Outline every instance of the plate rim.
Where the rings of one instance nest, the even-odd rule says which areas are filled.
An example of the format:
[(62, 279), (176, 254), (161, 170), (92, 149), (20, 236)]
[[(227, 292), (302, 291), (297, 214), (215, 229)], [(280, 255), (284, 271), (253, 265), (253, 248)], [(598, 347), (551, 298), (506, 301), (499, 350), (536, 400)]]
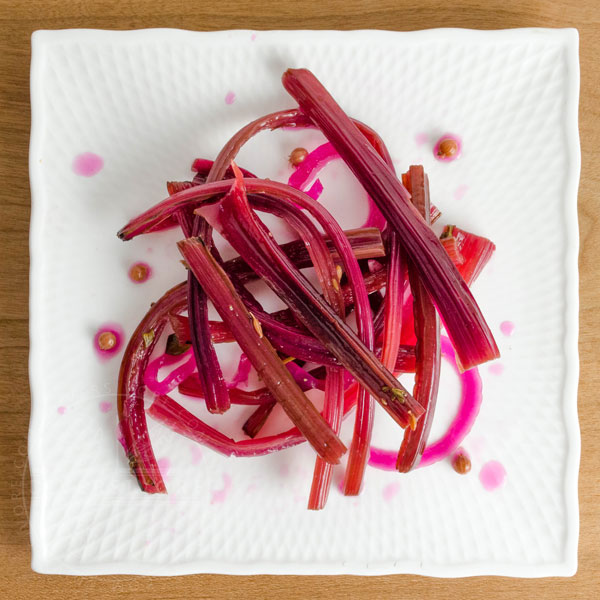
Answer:
[[(581, 445), (577, 406), (577, 394), (579, 373), (578, 336), (579, 321), (578, 264), (579, 242), (577, 199), (581, 166), (578, 114), (580, 85), (579, 34), (576, 28), (518, 28), (487, 30), (459, 28), (440, 28), (411, 31), (396, 31), (372, 29), (348, 30), (261, 30), (233, 29), (208, 32), (169, 28), (127, 30), (77, 29), (38, 30), (33, 32), (30, 75), (31, 123), (29, 151), (29, 171), (31, 195), (31, 211), (29, 237), (30, 266), (29, 327), (29, 378), (31, 394), (31, 412), (28, 436), (28, 453), (31, 476), (30, 535), (32, 553), (32, 569), (38, 573), (77, 575), (126, 574), (170, 576), (198, 573), (236, 574), (327, 575), (353, 574), (358, 575), (412, 574), (451, 578), (487, 575), (522, 577), (572, 576), (576, 573), (579, 530), (578, 482)], [(422, 41), (470, 37), (479, 42), (501, 37), (507, 40), (547, 36), (564, 44), (567, 64), (565, 121), (568, 160), (564, 198), (565, 233), (566, 237), (565, 266), (564, 349), (565, 371), (563, 397), (563, 414), (566, 432), (567, 453), (563, 483), (566, 509), (566, 525), (563, 562), (539, 565), (518, 565), (484, 561), (453, 565), (425, 565), (416, 561), (391, 561), (371, 564), (344, 562), (285, 562), (269, 561), (236, 563), (199, 560), (186, 563), (155, 565), (136, 560), (78, 565), (48, 559), (44, 554), (43, 530), (45, 482), (37, 475), (44, 460), (36, 440), (43, 426), (43, 407), (44, 403), (42, 357), (36, 339), (41, 319), (41, 279), (44, 261), (40, 239), (48, 203), (36, 157), (42, 144), (45, 120), (40, 84), (45, 58), (44, 50), (53, 44), (71, 41), (110, 42), (149, 39), (180, 42), (182, 38), (213, 37), (232, 42), (251, 33), (257, 33), (273, 42), (284, 35), (314, 39), (330, 36), (369, 38), (374, 35), (388, 42)]]

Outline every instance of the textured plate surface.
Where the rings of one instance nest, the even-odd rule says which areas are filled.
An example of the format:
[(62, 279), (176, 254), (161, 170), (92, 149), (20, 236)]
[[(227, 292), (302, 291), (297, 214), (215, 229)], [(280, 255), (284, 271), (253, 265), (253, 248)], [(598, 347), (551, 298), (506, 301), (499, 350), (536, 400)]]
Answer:
[[(33, 37), (31, 91), (33, 115), (30, 160), (33, 207), (31, 230), (31, 357), (32, 413), (29, 444), (33, 488), (31, 523), (34, 570), (51, 573), (90, 574), (123, 572), (166, 575), (197, 572), (254, 573), (417, 573), (438, 576), (497, 574), (519, 576), (569, 575), (575, 573), (578, 530), (577, 477), (580, 450), (576, 406), (577, 373), (577, 248), (576, 198), (580, 164), (577, 122), (579, 78), (576, 30), (532, 30), (495, 31), (439, 30), (410, 33), (374, 32), (237, 32), (199, 33), (174, 30), (36, 32)], [(470, 475), (459, 478), (446, 461), (404, 476), (369, 468), (360, 498), (344, 498), (339, 491), (340, 469), (326, 510), (315, 514), (305, 509), (313, 462), (310, 450), (301, 446), (264, 459), (225, 459), (149, 421), (151, 438), (166, 477), (169, 496), (143, 495), (130, 475), (116, 437), (115, 389), (120, 355), (102, 363), (93, 351), (92, 337), (104, 322), (118, 323), (129, 336), (153, 299), (183, 278), (173, 231), (121, 243), (114, 234), (131, 217), (165, 196), (164, 181), (188, 178), (193, 157), (213, 157), (235, 129), (261, 114), (295, 105), (279, 84), (282, 72), (291, 65), (312, 68), (348, 112), (381, 132), (400, 170), (421, 162), (429, 173), (433, 200), (443, 212), (443, 220), (492, 238), (498, 251), (473, 289), (502, 349), (501, 368), (480, 367), (485, 397), (478, 421), (464, 443), (474, 462)], [(316, 147), (321, 138), (311, 131), (264, 134), (240, 154), (240, 164), (264, 176), (287, 178), (286, 155), (296, 146)], [(325, 200), (346, 228), (364, 220), (364, 194), (339, 165), (324, 173)], [(464, 148), (460, 161), (439, 164), (431, 153), (437, 137), (448, 130), (461, 135)], [(439, 434), (456, 404), (457, 382), (451, 370), (445, 367), (435, 431)], [(498, 460), (507, 472), (503, 487), (487, 491), (477, 476), (485, 463)], [(378, 410), (375, 435), (377, 445), (396, 449), (401, 436)], [(150, 263), (154, 276), (138, 286), (127, 280), (127, 267), (139, 259)], [(85, 176), (75, 158), (85, 152), (101, 157)], [(230, 372), (236, 358), (231, 348), (219, 349)], [(513, 336), (502, 335), (500, 323), (514, 322)]]

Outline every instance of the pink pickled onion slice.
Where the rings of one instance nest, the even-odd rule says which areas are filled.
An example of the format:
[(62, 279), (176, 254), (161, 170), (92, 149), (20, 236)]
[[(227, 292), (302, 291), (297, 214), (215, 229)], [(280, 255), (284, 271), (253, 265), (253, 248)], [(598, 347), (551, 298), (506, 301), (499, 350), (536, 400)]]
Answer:
[(325, 143), (318, 147), (307, 155), (300, 165), (296, 169), (289, 178), (288, 183), (291, 186), (304, 191), (310, 179), (320, 170), (331, 161), (339, 158), (339, 155), (331, 143)]
[(195, 360), (189, 349), (184, 355), (190, 355), (187, 361), (172, 371), (160, 382), (158, 376), (159, 371), (162, 367), (173, 365), (181, 360), (182, 356), (175, 356), (164, 354), (149, 363), (144, 374), (144, 383), (151, 392), (160, 395), (167, 394), (175, 388), (190, 375), (195, 371), (196, 367)]
[[(309, 189), (307, 185), (310, 180), (323, 168), (330, 162), (341, 158), (331, 143), (327, 142), (318, 147), (308, 154), (292, 174), (288, 181), (288, 185), (305, 192), (316, 201), (323, 191), (323, 186), (318, 178)], [(368, 214), (366, 222), (362, 227), (376, 227), (381, 230), (385, 228), (386, 221), (371, 198), (367, 195), (368, 209)]]
[(319, 198), (323, 191), (323, 186), (320, 179), (316, 179), (312, 186), (307, 190), (306, 189), (306, 194), (316, 201)]
[[(439, 461), (451, 454), (462, 442), (471, 429), (479, 412), (482, 398), (482, 392), (481, 380), (477, 368), (473, 368), (463, 373), (459, 373), (455, 357), (455, 352), (448, 337), (442, 336), (441, 341), (442, 355), (453, 367), (460, 379), (462, 388), (460, 402), (457, 414), (443, 436), (425, 449), (418, 467), (424, 467)], [(372, 447), (368, 465), (385, 470), (395, 470), (397, 455), (397, 450), (388, 450)]]

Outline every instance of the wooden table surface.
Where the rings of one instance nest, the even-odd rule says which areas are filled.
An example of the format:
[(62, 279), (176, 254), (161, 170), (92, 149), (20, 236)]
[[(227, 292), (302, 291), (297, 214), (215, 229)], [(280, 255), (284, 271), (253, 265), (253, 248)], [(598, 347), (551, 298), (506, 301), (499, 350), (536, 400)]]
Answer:
[[(0, 227), (0, 462), (4, 483), (0, 490), (0, 597), (10, 599), (149, 598), (285, 598), (460, 598), (473, 599), (540, 597), (550, 599), (599, 597), (600, 581), (600, 403), (598, 399), (600, 334), (599, 313), (600, 236), (592, 228), (599, 225), (600, 147), (600, 1), (504, 0), (420, 0), (416, 2), (352, 0), (290, 2), (286, 0), (228, 1), (150, 0), (146, 1), (106, 0), (86, 2), (78, 0), (0, 0), (0, 172), (1, 176)], [(236, 577), (204, 575), (168, 578), (121, 576), (85, 577), (44, 576), (31, 572), (28, 525), (29, 483), (26, 448), (29, 413), (28, 370), (28, 234), (30, 198), (27, 166), (30, 118), (29, 93), (30, 34), (37, 29), (86, 28), (122, 29), (169, 27), (203, 30), (240, 28), (255, 29), (380, 29), (411, 30), (438, 27), (496, 28), (537, 27), (577, 27), (580, 33), (581, 79), (580, 128), (583, 161), (579, 195), (580, 253), (580, 341), (581, 373), (579, 391), (579, 410), (582, 438), (582, 455), (579, 486), (581, 523), (578, 574), (573, 578), (531, 580), (483, 577), (454, 580), (410, 576), (362, 577)]]

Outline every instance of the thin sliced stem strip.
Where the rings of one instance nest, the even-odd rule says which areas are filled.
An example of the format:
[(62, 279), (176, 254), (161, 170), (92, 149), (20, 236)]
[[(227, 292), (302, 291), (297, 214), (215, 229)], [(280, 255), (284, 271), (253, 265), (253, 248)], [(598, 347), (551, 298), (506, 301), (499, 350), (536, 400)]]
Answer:
[(154, 304), (139, 324), (129, 341), (124, 353), (119, 372), (117, 403), (119, 425), (123, 443), (130, 467), (142, 490), (149, 493), (166, 493), (166, 488), (153, 452), (148, 432), (144, 407), (144, 396), (145, 388), (143, 376), (151, 354), (166, 324), (169, 313), (182, 310), (186, 307), (187, 296), (185, 284), (179, 284), (164, 294), (159, 301)]
[[(433, 420), (438, 390), (441, 364), (440, 324), (438, 315), (430, 296), (411, 261), (408, 266), (410, 283), (413, 296), (414, 327), (417, 339), (416, 348), (416, 364), (414, 396), (426, 410), (414, 429), (406, 429), (397, 460), (396, 467), (400, 472), (407, 472), (417, 465), (424, 450)], [(403, 178), (412, 196), (412, 201), (424, 217), (428, 219), (429, 213), (429, 190), (428, 181), (422, 166), (411, 166), (408, 173)]]

